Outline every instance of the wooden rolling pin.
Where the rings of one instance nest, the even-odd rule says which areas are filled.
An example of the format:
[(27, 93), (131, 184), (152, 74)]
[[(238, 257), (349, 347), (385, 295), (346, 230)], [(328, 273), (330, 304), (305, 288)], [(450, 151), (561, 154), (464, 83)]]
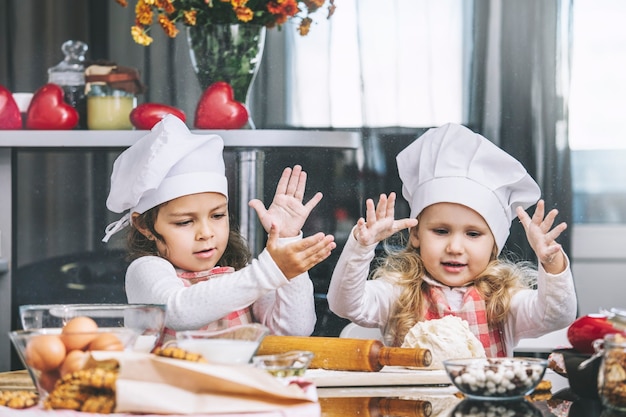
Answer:
[(418, 348), (410, 348), (388, 347), (378, 340), (357, 339), (333, 337), (315, 337), (281, 336), (268, 335), (262, 341), (256, 355), (270, 355), (288, 352), (294, 350), (306, 350), (314, 353), (314, 357), (309, 367), (333, 370), (358, 371), (379, 371), (384, 365), (415, 367), (428, 367), (432, 361), (431, 350)]
[(359, 416), (364, 417), (378, 417), (383, 416), (406, 417), (429, 417), (432, 413), (432, 405), (429, 401), (408, 399), (368, 397), (331, 397), (329, 398), (319, 398), (322, 416), (327, 417)]

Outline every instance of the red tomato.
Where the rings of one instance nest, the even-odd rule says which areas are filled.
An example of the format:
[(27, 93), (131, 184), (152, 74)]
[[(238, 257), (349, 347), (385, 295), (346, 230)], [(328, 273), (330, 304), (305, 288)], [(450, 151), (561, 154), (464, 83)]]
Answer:
[(78, 124), (79, 118), (78, 111), (64, 101), (64, 93), (61, 87), (52, 83), (48, 83), (37, 90), (32, 99), (27, 112), (26, 128), (38, 130), (66, 130), (73, 129)]
[(607, 334), (621, 333), (621, 330), (615, 328), (605, 315), (601, 314), (590, 314), (585, 316), (580, 317), (572, 323), (568, 329), (567, 336), (574, 349), (580, 352), (590, 354), (595, 352), (592, 346), (593, 341), (597, 339), (602, 339)]
[(177, 117), (184, 122), (186, 121), (186, 114), (181, 110), (172, 106), (156, 103), (144, 103), (139, 105), (130, 112), (130, 120), (132, 124), (136, 129), (149, 130), (157, 123), (163, 119), (166, 115), (171, 114)]

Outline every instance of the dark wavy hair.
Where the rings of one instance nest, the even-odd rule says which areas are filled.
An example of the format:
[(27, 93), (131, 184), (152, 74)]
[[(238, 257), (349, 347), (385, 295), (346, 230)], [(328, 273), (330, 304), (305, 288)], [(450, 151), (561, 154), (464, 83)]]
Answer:
[[(162, 204), (144, 212), (134, 220), (135, 224), (131, 225), (127, 238), (128, 260), (131, 261), (143, 256), (160, 256), (158, 252), (155, 240), (150, 240), (139, 231), (138, 227), (147, 229), (154, 237), (165, 244), (164, 238), (156, 231), (154, 226), (156, 222), (159, 210)], [(251, 254), (246, 241), (239, 232), (237, 227), (232, 221), (232, 216), (229, 215), (230, 229), (226, 250), (217, 263), (221, 266), (229, 266), (237, 270), (241, 269), (247, 265), (251, 259)]]

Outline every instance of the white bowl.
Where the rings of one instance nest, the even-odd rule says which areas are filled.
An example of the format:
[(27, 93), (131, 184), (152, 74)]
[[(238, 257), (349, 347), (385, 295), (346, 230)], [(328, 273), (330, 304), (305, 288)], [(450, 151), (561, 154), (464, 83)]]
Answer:
[(269, 332), (268, 328), (260, 324), (246, 324), (216, 331), (177, 331), (175, 344), (186, 351), (201, 354), (209, 363), (226, 364), (244, 364), (249, 363), (251, 359), (256, 352), (262, 340)]

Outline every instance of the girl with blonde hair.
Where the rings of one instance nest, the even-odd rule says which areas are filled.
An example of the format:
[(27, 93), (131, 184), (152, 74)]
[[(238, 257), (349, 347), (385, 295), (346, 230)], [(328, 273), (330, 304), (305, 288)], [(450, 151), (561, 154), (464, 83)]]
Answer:
[[(545, 202), (541, 200), (539, 187), (519, 162), (491, 142), (461, 125), (449, 124), (428, 131), (397, 155), (398, 170), (403, 184), (402, 192), (411, 209), (410, 218), (394, 220), (395, 194), (381, 195), (377, 204), (370, 199), (366, 203), (366, 214), (353, 229), (333, 273), (328, 293), (329, 306), (334, 313), (364, 327), (379, 327), (387, 345), (400, 346), (413, 326), (421, 322), (451, 315), (464, 320), (490, 357), (513, 356), (513, 349), (522, 338), (534, 338), (568, 326), (576, 317), (576, 297), (568, 258), (556, 240), (566, 228), (566, 223), (555, 224), (557, 209), (545, 214)], [(537, 269), (526, 262), (507, 260), (501, 253), (510, 232), (510, 225), (515, 216), (523, 224), (529, 244), (539, 260)], [(377, 245), (382, 241), (409, 227), (408, 240), (405, 248), (389, 252), (368, 278)], [(535, 203), (536, 208), (532, 218), (524, 211)]]

